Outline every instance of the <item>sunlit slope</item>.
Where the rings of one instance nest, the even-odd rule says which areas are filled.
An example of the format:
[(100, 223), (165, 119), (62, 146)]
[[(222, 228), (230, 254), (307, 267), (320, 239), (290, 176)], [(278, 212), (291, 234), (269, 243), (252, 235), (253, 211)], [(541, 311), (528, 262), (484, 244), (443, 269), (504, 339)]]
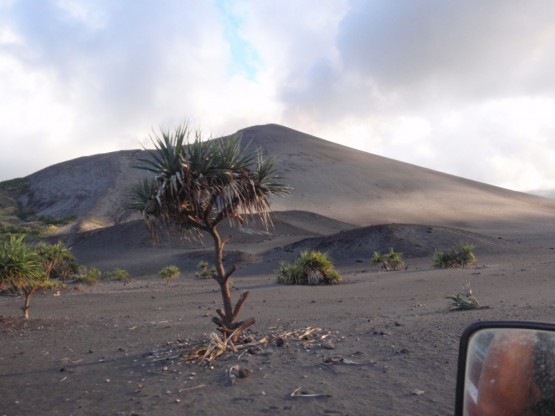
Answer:
[[(445, 225), (478, 230), (492, 230), (510, 227), (528, 232), (549, 230), (555, 220), (555, 201), (511, 191), (367, 153), (343, 146), (278, 125), (253, 126), (243, 130), (244, 143), (251, 142), (251, 148), (261, 147), (265, 153), (277, 156), (276, 165), (283, 174), (285, 182), (294, 187), (290, 197), (274, 199), (273, 208), (279, 211), (298, 210), (312, 212), (337, 220), (360, 226), (384, 223), (415, 223)], [(130, 218), (124, 209), (131, 185), (145, 176), (145, 172), (131, 168), (138, 163), (138, 158), (148, 156), (147, 151), (133, 150), (89, 156), (54, 165), (29, 176), (29, 189), (19, 198), (23, 208), (34, 211), (37, 215), (62, 217), (77, 216), (82, 229), (100, 227), (126, 221)]]
[(382, 223), (413, 223), (436, 224), (473, 228), (492, 227), (508, 221), (524, 227), (551, 226), (555, 219), (555, 201), (492, 186), (356, 150), (276, 125), (250, 127), (243, 131), (245, 139), (277, 155), (286, 180), (295, 189), (291, 198), (275, 200), (274, 207), (281, 210), (300, 209), (309, 211), (361, 226)]

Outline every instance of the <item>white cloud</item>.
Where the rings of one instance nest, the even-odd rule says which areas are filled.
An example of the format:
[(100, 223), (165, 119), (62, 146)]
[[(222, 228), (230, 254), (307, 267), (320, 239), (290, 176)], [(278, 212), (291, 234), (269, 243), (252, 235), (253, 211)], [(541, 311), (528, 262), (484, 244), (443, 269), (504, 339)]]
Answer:
[(171, 126), (187, 118), (193, 124), (220, 136), (254, 124), (276, 122), (363, 150), (466, 177), (521, 190), (555, 188), (555, 126), (552, 115), (555, 109), (555, 5), (549, 0), (504, 0), (449, 2), (438, 0), (400, 1), (358, 0), (255, 1), (247, 0), (184, 3), (180, 1), (41, 0), (0, 1), (0, 111), (10, 116), (0, 118), (3, 153), (0, 180), (27, 174), (53, 163), (86, 154), (137, 147), (156, 126)]

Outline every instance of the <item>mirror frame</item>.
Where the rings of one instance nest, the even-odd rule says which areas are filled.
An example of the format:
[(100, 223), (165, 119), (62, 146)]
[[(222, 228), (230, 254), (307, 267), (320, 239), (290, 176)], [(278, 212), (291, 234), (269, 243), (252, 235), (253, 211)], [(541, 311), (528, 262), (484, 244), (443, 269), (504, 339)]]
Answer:
[(471, 338), (476, 332), (486, 329), (519, 329), (538, 330), (555, 332), (555, 324), (527, 321), (480, 321), (472, 324), (465, 329), (461, 336), (459, 346), (459, 352), (457, 370), (456, 390), (455, 409), (455, 416), (463, 416), (463, 411), (465, 392), (465, 382), (468, 346)]

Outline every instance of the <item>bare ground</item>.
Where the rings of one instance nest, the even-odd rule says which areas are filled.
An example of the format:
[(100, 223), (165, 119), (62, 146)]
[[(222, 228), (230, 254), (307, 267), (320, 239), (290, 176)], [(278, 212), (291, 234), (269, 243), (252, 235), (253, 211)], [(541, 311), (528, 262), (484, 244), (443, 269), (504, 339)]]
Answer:
[[(0, 300), (0, 336), (2, 340), (0, 355), (0, 407), (5, 415), (112, 415), (192, 414), (205, 415), (231, 414), (444, 415), (453, 413), (458, 338), (464, 328), (473, 321), (487, 319), (508, 319), (552, 321), (554, 284), (552, 273), (555, 257), (552, 250), (544, 249), (531, 254), (486, 255), (480, 258), (479, 266), (461, 270), (433, 270), (427, 257), (409, 260), (407, 271), (381, 273), (368, 263), (355, 263), (340, 268), (347, 283), (331, 287), (301, 287), (276, 285), (273, 273), (256, 273), (256, 262), (244, 277), (239, 269), (234, 279), (235, 297), (244, 289), (251, 293), (241, 315), (258, 319), (251, 335), (258, 339), (266, 335), (282, 335), (298, 329), (319, 328), (311, 342), (305, 345), (299, 339), (284, 337), (284, 345), (278, 346), (274, 337), (269, 345), (238, 354), (230, 353), (210, 365), (183, 362), (179, 357), (214, 329), (210, 321), (220, 300), (213, 281), (195, 279), (190, 273), (168, 287), (154, 276), (135, 279), (130, 284), (106, 283), (75, 290), (70, 286), (59, 295), (43, 294), (34, 298), (31, 312), (34, 319), (27, 322), (12, 317), (22, 302), (20, 298), (3, 296)], [(463, 312), (449, 312), (445, 295), (455, 293), (469, 282), (481, 303), (491, 309)], [(250, 371), (250, 376), (230, 382), (229, 371), (235, 364)], [(321, 396), (316, 397), (290, 396), (297, 391)]]

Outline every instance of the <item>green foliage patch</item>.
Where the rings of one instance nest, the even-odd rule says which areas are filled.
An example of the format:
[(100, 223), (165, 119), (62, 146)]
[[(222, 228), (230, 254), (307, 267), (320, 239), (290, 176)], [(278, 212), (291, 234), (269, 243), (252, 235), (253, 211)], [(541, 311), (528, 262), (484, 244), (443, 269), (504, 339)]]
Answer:
[(30, 186), (30, 181), (26, 178), (16, 178), (0, 182), (0, 191), (7, 193), (11, 195), (23, 193), (27, 191)]
[(197, 264), (197, 268), (196, 277), (200, 279), (206, 279), (212, 277), (216, 272), (216, 271), (215, 267), (210, 267), (209, 263), (206, 261), (202, 260)]
[(463, 268), (469, 265), (477, 264), (477, 259), (473, 252), (475, 248), (474, 244), (462, 243), (456, 248), (451, 248), (447, 250), (436, 250), (433, 257), (433, 267), (438, 268), (446, 269), (449, 268)]
[(396, 252), (392, 247), (388, 254), (383, 254), (379, 251), (374, 252), (372, 259), (373, 263), (379, 265), (382, 270), (389, 271), (395, 271), (399, 270), (403, 268), (405, 264), (402, 258), (402, 253)]
[(327, 253), (323, 253), (318, 251), (303, 250), (293, 264), (280, 263), (279, 274), (277, 279), (278, 283), (284, 284), (303, 285), (316, 285), (325, 284), (330, 285), (342, 282), (342, 277), (335, 269), (333, 264)]
[(131, 281), (129, 272), (121, 268), (116, 268), (113, 270), (103, 274), (102, 276), (102, 280), (105, 281), (116, 281), (124, 283), (127, 283)]
[(93, 267), (81, 266), (78, 274), (74, 280), (77, 283), (81, 283), (90, 286), (96, 285), (101, 278), (103, 272)]
[(42, 262), (44, 271), (48, 276), (50, 278), (59, 278), (64, 281), (72, 271), (77, 272), (77, 262), (70, 249), (62, 242), (58, 241), (57, 243), (51, 244), (44, 242), (40, 242), (34, 246), (34, 250), (38, 255)]
[(178, 266), (174, 265), (170, 265), (163, 268), (159, 271), (159, 276), (166, 281), (166, 285), (169, 285), (169, 281), (177, 279), (180, 276), (181, 272)]

